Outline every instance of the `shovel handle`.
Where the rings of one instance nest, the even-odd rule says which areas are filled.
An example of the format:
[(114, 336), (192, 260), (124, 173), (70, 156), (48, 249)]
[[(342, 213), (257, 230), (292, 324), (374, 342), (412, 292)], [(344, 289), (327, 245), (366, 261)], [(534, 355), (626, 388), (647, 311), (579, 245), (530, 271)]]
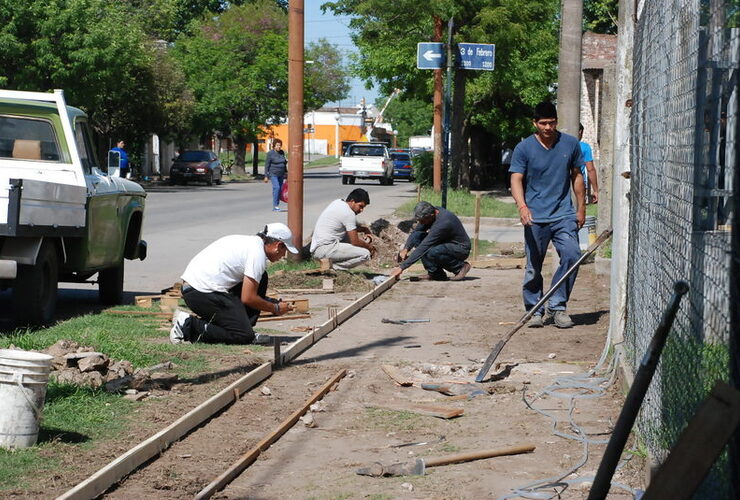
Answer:
[(426, 467), (437, 466), (471, 461), (500, 456), (513, 455), (531, 452), (535, 450), (535, 445), (529, 444), (511, 447), (485, 450), (474, 452), (460, 453), (443, 457), (424, 459)]

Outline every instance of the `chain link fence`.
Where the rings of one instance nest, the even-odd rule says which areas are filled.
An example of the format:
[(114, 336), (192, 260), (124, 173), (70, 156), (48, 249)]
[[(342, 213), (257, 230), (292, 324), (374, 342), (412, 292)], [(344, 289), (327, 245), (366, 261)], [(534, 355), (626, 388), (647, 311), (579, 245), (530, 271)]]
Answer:
[[(638, 420), (639, 433), (653, 457), (662, 463), (697, 408), (717, 380), (730, 382), (730, 318), (738, 304), (730, 302), (731, 226), (733, 207), (733, 178), (738, 167), (738, 119), (740, 40), (740, 0), (668, 0), (664, 2), (638, 2), (634, 46), (632, 134), (632, 179), (628, 285), (628, 314), (625, 336), (627, 361), (635, 372), (656, 328), (676, 280), (687, 279), (692, 289), (682, 304)], [(696, 495), (700, 498), (730, 498), (730, 462), (726, 448)]]

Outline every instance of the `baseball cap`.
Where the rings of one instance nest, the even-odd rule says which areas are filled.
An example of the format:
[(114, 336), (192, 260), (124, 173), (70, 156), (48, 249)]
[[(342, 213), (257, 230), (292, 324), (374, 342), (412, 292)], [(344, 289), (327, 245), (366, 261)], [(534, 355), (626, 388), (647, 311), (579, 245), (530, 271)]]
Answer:
[(292, 243), (293, 236), (291, 231), (284, 223), (271, 223), (266, 226), (266, 236), (276, 239), (284, 243), (287, 248), (290, 252), (295, 254), (299, 253), (296, 247)]

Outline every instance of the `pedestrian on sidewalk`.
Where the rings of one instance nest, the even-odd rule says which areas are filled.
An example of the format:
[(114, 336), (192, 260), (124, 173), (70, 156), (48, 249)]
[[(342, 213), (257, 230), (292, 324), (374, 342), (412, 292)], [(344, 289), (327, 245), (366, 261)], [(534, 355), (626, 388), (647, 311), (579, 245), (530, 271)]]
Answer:
[(285, 257), (286, 250), (297, 254), (298, 250), (292, 245), (292, 233), (286, 225), (281, 223), (271, 223), (256, 235), (233, 235), (222, 237), (209, 245), (191, 260), (182, 276), (183, 281), (182, 296), (186, 304), (198, 317), (175, 309), (170, 337), (172, 343), (177, 344), (185, 341), (206, 343), (247, 344), (256, 342), (254, 328), (261, 310), (282, 316), (293, 308), (289, 303), (266, 297), (268, 278), (266, 268), (268, 261), (275, 262)]
[[(582, 140), (584, 130), (584, 126), (580, 123), (578, 137), (584, 164), (581, 167), (581, 172), (584, 178), (585, 190), (586, 196), (587, 194), (586, 203), (598, 204), (599, 192), (597, 175), (593, 160), (593, 155), (591, 146)], [(590, 189), (590, 197), (588, 196)]]
[(311, 241), (310, 250), (313, 257), (319, 259), (328, 259), (331, 263), (331, 268), (339, 270), (347, 270), (370, 260), (377, 251), (371, 242), (371, 237), (369, 229), (357, 224), (357, 217), (370, 202), (369, 195), (365, 189), (357, 188), (350, 193), (345, 200), (339, 199), (333, 201), (326, 207), (317, 220)]
[[(541, 102), (535, 107), (533, 122), (535, 133), (521, 141), (515, 148), (510, 169), (511, 177), (511, 192), (519, 210), (521, 222), (524, 226), (526, 265), (523, 287), (523, 297), (525, 309), (530, 311), (543, 295), (543, 278), (541, 272), (548, 245), (552, 241), (560, 258), (560, 263), (552, 279), (552, 284), (556, 283), (581, 256), (577, 233), (579, 228), (583, 226), (585, 219), (585, 189), (581, 168), (583, 161), (578, 138), (557, 131), (557, 110), (551, 102)], [(578, 272), (574, 272), (550, 298), (545, 309), (536, 311), (528, 324), (529, 327), (541, 327), (551, 319), (558, 328), (570, 328), (574, 323), (566, 312), (567, 304)], [(577, 204), (575, 210), (571, 201), (570, 190), (572, 184)]]
[(116, 146), (110, 149), (110, 151), (119, 153), (120, 157), (119, 168), (119, 176), (122, 178), (127, 178), (129, 173), (129, 158), (127, 153), (124, 148), (125, 148), (125, 141), (121, 139), (116, 143)]
[(272, 185), (272, 201), (273, 211), (280, 211), (280, 194), (284, 180), (287, 175), (287, 159), (282, 148), (282, 140), (278, 138), (274, 139), (272, 149), (267, 153), (265, 163), (265, 174), (264, 183), (268, 182), (268, 178)]
[[(397, 277), (415, 262), (421, 260), (427, 274), (419, 277), (420, 280), (451, 281), (461, 281), (465, 276), (472, 266), (466, 261), (471, 251), (470, 239), (459, 218), (453, 213), (441, 207), (436, 207), (425, 201), (420, 201), (414, 208), (414, 217), (417, 223), (399, 254), (400, 265), (391, 272), (391, 277)], [(453, 277), (449, 278), (445, 271), (453, 273)]]

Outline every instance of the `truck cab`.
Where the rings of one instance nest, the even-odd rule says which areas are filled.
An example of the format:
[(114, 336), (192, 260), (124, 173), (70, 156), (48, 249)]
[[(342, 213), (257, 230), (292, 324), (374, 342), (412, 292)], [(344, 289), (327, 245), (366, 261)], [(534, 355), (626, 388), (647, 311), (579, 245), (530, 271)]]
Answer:
[(146, 255), (146, 244), (141, 238), (146, 193), (138, 183), (108, 173), (108, 164), (101, 165), (97, 160), (86, 113), (66, 105), (62, 90), (51, 93), (0, 90), (0, 289), (13, 289), (13, 311), (16, 324), (36, 326), (50, 323), (54, 319), (58, 282), (87, 282), (96, 274), (100, 300), (105, 304), (121, 303), (123, 293), (124, 259), (143, 259)]

